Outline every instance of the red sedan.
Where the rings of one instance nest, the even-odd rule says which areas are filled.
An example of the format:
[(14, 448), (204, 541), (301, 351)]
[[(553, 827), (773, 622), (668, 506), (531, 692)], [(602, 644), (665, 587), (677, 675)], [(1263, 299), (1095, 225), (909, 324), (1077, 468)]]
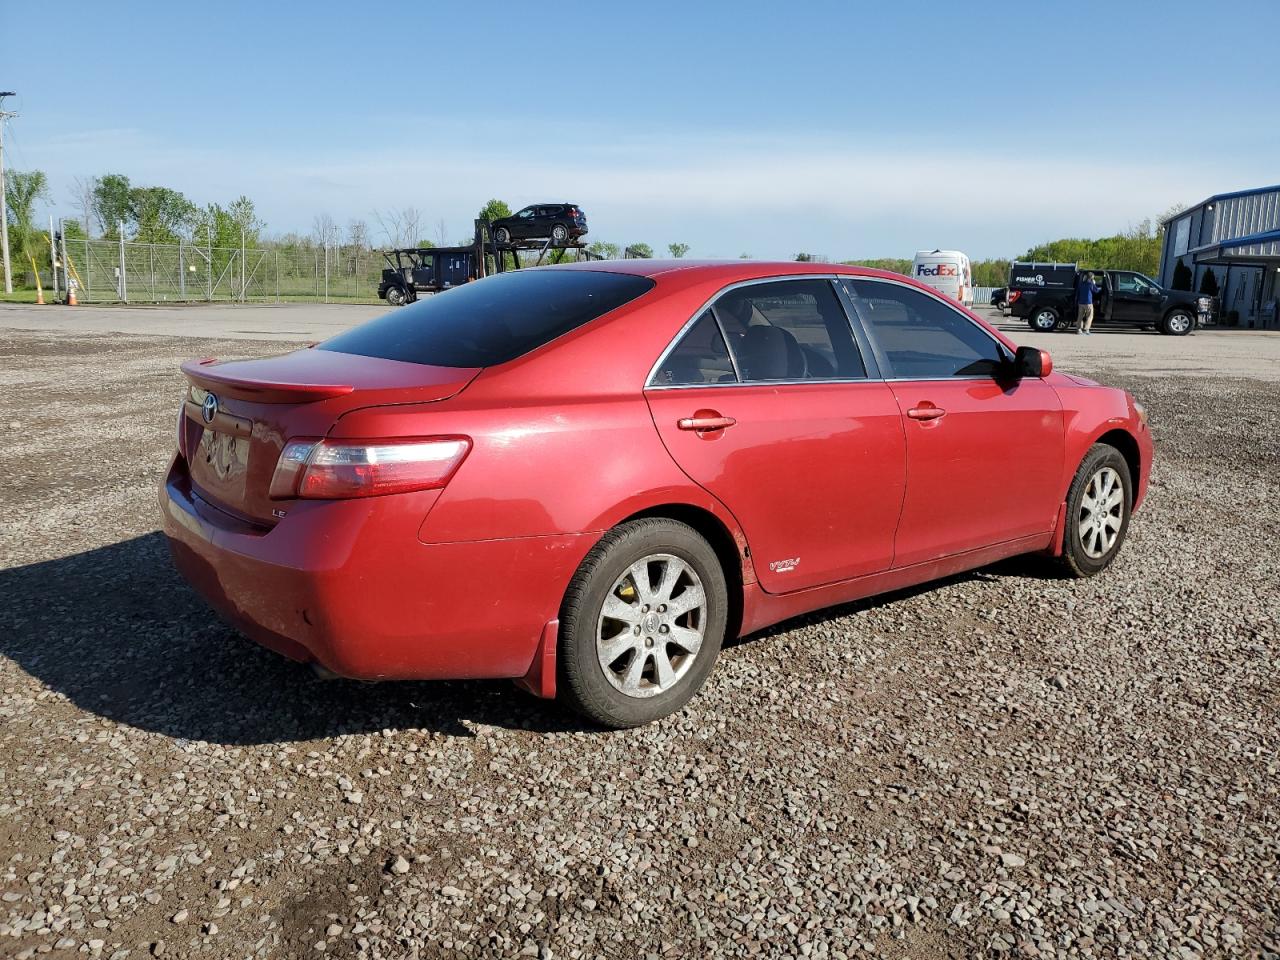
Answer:
[(1096, 575), (1114, 560), (1147, 487), (1153, 448), (1143, 409), (1126, 392), (1053, 371), (1046, 352), (1016, 345), (956, 304), (899, 275), (823, 264), (638, 260), (520, 270), (468, 284), (282, 357), (237, 362), (191, 361), (182, 367), (191, 385), (178, 417), (178, 450), (160, 493), (164, 527), (180, 570), (223, 615), (253, 639), (287, 656), (354, 678), (514, 678), (537, 695), (562, 698), (600, 724), (622, 727), (651, 721), (681, 708), (706, 680), (724, 641), (804, 612), (919, 583), (1030, 552), (1054, 555), (1076, 576)]

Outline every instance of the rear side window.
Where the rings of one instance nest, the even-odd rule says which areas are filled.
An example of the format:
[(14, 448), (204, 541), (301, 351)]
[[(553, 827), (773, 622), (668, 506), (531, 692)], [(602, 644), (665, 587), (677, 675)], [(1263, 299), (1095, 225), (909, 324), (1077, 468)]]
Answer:
[(486, 367), (510, 361), (639, 297), (654, 286), (654, 281), (646, 277), (595, 271), (529, 269), (502, 274), (453, 288), (392, 312), (321, 343), (318, 349), (386, 359), (448, 367)]
[(787, 280), (750, 284), (726, 292), (712, 306), (724, 330), (743, 381), (763, 381), (831, 379), (863, 379), (867, 374), (847, 317), (829, 280)]
[(944, 379), (963, 376), (994, 376), (1005, 361), (1005, 353), (994, 339), (961, 313), (927, 294), (898, 284), (866, 280), (850, 280), (845, 282), (862, 323), (888, 360), (892, 377), (912, 379)]
[(724, 339), (712, 313), (708, 309), (685, 334), (675, 348), (665, 357), (651, 382), (651, 386), (692, 385), (706, 385), (736, 381), (736, 377)]

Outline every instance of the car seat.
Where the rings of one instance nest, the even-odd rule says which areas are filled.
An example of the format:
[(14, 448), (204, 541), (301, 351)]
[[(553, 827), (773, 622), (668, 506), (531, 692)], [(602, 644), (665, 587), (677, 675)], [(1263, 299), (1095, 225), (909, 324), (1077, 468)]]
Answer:
[(747, 380), (774, 380), (804, 378), (807, 374), (807, 364), (804, 353), (795, 337), (788, 331), (773, 325), (754, 325), (748, 327), (742, 339), (742, 358), (743, 372)]

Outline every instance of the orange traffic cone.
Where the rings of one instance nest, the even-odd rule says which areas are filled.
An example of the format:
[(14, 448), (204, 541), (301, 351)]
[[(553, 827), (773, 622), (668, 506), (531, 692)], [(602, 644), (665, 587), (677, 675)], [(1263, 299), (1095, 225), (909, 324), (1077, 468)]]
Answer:
[(36, 305), (44, 305), (45, 303), (43, 295), (43, 291), (41, 287), (37, 287), (37, 296)]
[(76, 295), (74, 286), (67, 290), (66, 305), (71, 306), (77, 305)]

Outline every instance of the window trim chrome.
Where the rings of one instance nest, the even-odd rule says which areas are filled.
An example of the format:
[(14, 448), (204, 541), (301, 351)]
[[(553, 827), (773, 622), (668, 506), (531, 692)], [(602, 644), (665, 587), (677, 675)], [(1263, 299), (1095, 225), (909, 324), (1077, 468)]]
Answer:
[[(772, 282), (802, 280), (824, 280), (842, 285), (842, 281), (861, 280), (903, 287), (931, 297), (992, 340), (1006, 360), (1012, 362), (1015, 358), (1001, 339), (935, 290), (892, 278), (851, 273), (805, 273), (782, 275), (738, 281), (721, 288), (711, 295), (678, 330), (649, 371), (642, 390), (718, 389), (739, 387), (879, 383), (944, 383), (984, 381), (998, 383), (997, 377), (989, 375), (906, 377), (883, 376), (885, 369), (892, 369), (876, 341), (857, 312), (855, 299), (846, 289), (845, 294), (853, 307), (853, 315), (847, 318), (851, 325), (857, 324), (853, 340), (861, 353), (862, 344), (857, 336), (859, 329), (873, 352), (871, 360), (877, 368), (876, 374), (858, 378), (791, 379), (760, 381), (742, 381), (726, 335), (713, 305), (723, 295), (738, 288)], [(706, 310), (711, 310), (725, 344), (738, 380), (732, 383), (660, 384), (653, 382), (659, 369)], [(843, 297), (838, 297), (842, 309), (849, 312)], [(863, 357), (865, 367), (869, 358)]]
[[(792, 379), (761, 381), (743, 381), (718, 314), (713, 308), (714, 303), (730, 291), (744, 287), (768, 283), (801, 280), (824, 280), (830, 283), (845, 275), (833, 273), (806, 273), (802, 274), (788, 274), (738, 281), (717, 289), (680, 328), (652, 366), (645, 379), (643, 390), (658, 390), (767, 385), (778, 385), (836, 383), (847, 382), (860, 383), (883, 379), (879, 377), (804, 379)], [(666, 360), (705, 312), (711, 309), (738, 379), (736, 383), (695, 384), (659, 384), (654, 382), (655, 376)], [(861, 352), (856, 336), (854, 342)], [(840, 305), (843, 311), (845, 306), (841, 301)], [(865, 368), (867, 358), (863, 358)]]

